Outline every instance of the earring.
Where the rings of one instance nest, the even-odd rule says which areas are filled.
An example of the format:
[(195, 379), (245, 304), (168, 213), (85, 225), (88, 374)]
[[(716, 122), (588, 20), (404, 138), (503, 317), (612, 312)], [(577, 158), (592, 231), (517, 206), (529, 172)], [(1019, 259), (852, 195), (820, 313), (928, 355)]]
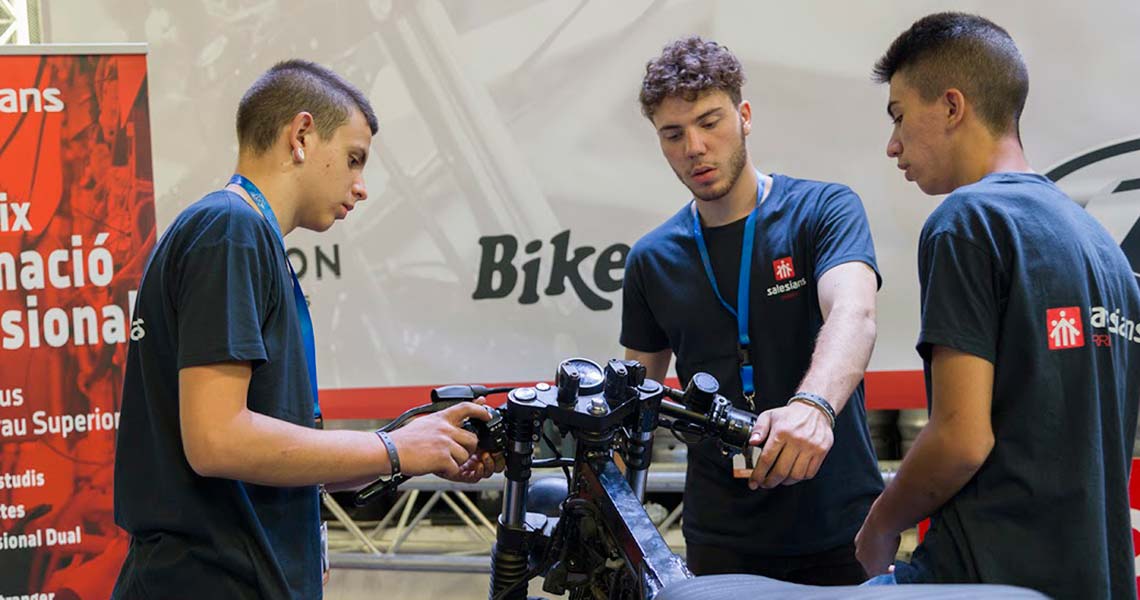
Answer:
[(294, 157), (297, 162), (303, 162), (305, 158), (303, 148), (297, 148), (294, 152)]

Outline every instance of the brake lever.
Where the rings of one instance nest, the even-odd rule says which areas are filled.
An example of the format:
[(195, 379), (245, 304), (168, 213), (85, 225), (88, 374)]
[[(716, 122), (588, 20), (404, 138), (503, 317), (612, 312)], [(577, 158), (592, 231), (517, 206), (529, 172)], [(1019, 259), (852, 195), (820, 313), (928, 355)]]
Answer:
[(379, 479), (369, 484), (357, 492), (354, 498), (354, 503), (356, 507), (361, 507), (372, 501), (376, 497), (391, 494), (395, 492), (398, 486), (410, 479), (409, 475), (399, 474), (394, 477), (387, 479)]

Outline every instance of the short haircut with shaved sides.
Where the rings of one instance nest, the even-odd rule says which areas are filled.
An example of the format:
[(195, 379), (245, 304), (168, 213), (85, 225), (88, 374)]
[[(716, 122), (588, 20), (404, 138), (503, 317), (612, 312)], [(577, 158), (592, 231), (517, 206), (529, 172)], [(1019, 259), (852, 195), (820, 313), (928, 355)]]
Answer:
[(313, 117), (315, 129), (322, 138), (329, 139), (338, 128), (347, 122), (353, 110), (359, 110), (367, 122), (374, 136), (378, 130), (378, 122), (370, 103), (360, 90), (329, 69), (309, 61), (294, 59), (279, 62), (258, 78), (246, 92), (239, 103), (236, 119), (237, 134), (240, 148), (252, 150), (256, 154), (262, 154), (273, 145), (282, 127), (291, 121), (299, 112), (309, 112)]
[(1019, 134), (1019, 121), (1027, 98), (1029, 85), (1027, 69), (1021, 54), (1013, 40), (1005, 29), (980, 16), (953, 12), (930, 14), (919, 20), (897, 37), (873, 68), (873, 79), (879, 83), (889, 83), (894, 75), (901, 74), (909, 85), (915, 88), (924, 101), (930, 102), (951, 88), (959, 89), (975, 108), (982, 121), (994, 135)]

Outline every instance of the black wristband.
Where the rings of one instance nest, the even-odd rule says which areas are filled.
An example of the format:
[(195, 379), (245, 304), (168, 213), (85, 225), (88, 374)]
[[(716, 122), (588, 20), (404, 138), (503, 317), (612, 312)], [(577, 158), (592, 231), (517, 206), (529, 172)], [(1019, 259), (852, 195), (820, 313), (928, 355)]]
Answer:
[(816, 407), (825, 413), (829, 420), (832, 429), (834, 430), (836, 423), (836, 414), (834, 409), (828, 401), (821, 396), (807, 392), (799, 391), (794, 394), (787, 403), (790, 404), (791, 402), (800, 401), (808, 403)]
[(396, 447), (394, 443), (391, 439), (388, 433), (377, 429), (376, 434), (386, 447), (388, 454), (391, 470), (390, 477), (394, 478), (400, 475), (400, 462)]

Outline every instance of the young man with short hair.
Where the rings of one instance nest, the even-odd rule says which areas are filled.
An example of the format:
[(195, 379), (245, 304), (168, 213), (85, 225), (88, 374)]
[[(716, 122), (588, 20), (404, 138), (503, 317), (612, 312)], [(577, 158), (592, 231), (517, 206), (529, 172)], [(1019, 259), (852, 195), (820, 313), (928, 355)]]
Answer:
[(886, 573), (896, 554), (900, 533), (929, 515), (933, 523), (909, 563), (899, 563), (877, 582), (981, 582), (1026, 586), (1059, 598), (1133, 598), (1137, 595), (1127, 486), (1140, 392), (1140, 337), (1132, 324), (1140, 320), (1140, 289), (1126, 257), (1104, 228), (1049, 180), (1031, 170), (1020, 142), (1019, 121), (1028, 91), (1028, 73), (1020, 53), (1006, 30), (979, 16), (941, 12), (922, 18), (896, 39), (874, 68), (876, 80), (890, 85), (887, 112), (895, 125), (886, 152), (927, 195), (949, 194), (927, 219), (919, 243), (921, 328), (917, 348), (925, 363), (930, 418), (892, 482), (876, 501), (856, 539), (858, 557), (871, 576)]
[(362, 93), (330, 70), (313, 63), (295, 60), (279, 63), (262, 75), (242, 97), (237, 116), (239, 155), (236, 173), (224, 190), (212, 192), (183, 211), (167, 229), (154, 251), (139, 288), (128, 356), (115, 464), (115, 518), (131, 536), (130, 549), (114, 591), (114, 598), (320, 598), (322, 585), (319, 486), (352, 487), (397, 470), (409, 475), (433, 473), (461, 481), (473, 481), (497, 468), (489, 456), (474, 456), (476, 436), (458, 427), (467, 418), (488, 419), (487, 411), (469, 402), (415, 421), (391, 434), (320, 430), (312, 333), (306, 301), (286, 256), (283, 236), (299, 227), (324, 232), (367, 196), (362, 172), (378, 122)]

